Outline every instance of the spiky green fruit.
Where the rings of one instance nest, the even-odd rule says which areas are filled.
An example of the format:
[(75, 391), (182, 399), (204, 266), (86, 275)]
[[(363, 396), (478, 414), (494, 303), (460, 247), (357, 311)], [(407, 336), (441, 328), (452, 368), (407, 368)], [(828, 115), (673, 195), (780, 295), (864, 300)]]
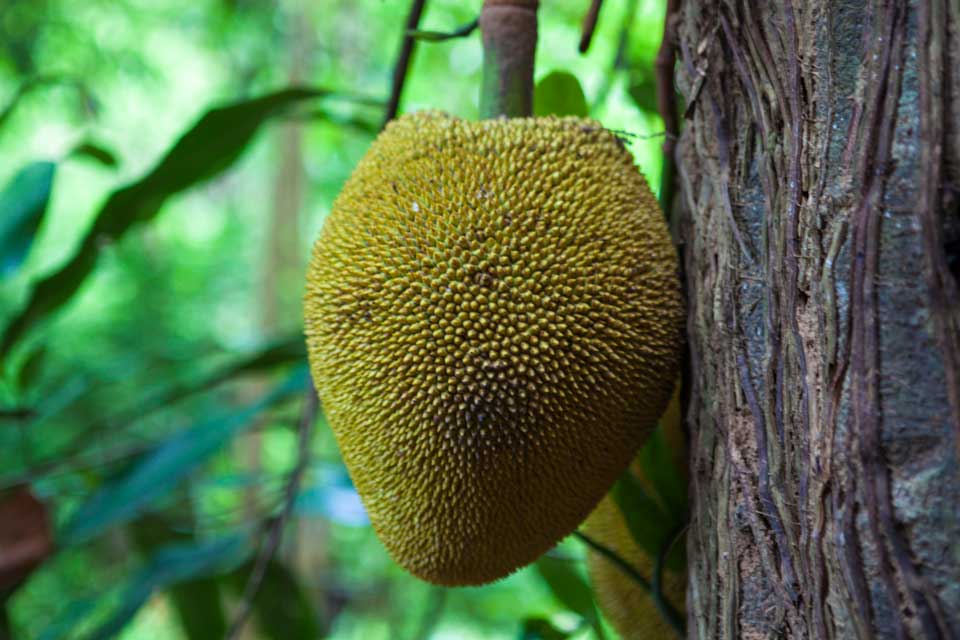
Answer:
[(305, 308), (308, 351), (316, 385), (345, 462), (377, 532), (392, 556), (412, 573), (441, 585), (479, 584), (499, 578), (537, 558), (582, 521), (627, 466), (668, 401), (679, 364), (683, 315), (676, 254), (656, 201), (621, 141), (594, 121), (576, 118), (532, 118), (465, 121), (433, 111), (400, 117), (377, 138), (344, 187), (316, 243), (309, 269)]

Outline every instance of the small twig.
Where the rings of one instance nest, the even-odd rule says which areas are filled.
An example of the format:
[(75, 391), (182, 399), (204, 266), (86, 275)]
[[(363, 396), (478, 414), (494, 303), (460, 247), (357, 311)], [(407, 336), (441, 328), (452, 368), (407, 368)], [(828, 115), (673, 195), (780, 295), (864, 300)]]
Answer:
[(269, 530), (267, 539), (258, 554), (253, 568), (245, 586), (240, 605), (226, 635), (227, 640), (237, 640), (252, 610), (253, 603), (261, 586), (268, 567), (280, 545), (284, 528), (292, 513), (299, 491), (301, 483), (310, 459), (310, 445), (313, 428), (319, 407), (319, 401), (312, 384), (304, 396), (304, 405), (298, 424), (298, 457), (296, 465), (290, 474), (286, 485), (283, 509), (279, 515), (269, 521)]
[(589, 8), (585, 16), (582, 24), (581, 37), (578, 50), (582, 54), (587, 52), (591, 43), (598, 19), (602, 3), (602, 0), (592, 0)]
[(452, 39), (466, 37), (473, 33), (479, 25), (479, 18), (475, 18), (474, 20), (450, 32), (444, 32), (425, 30), (411, 30), (407, 31), (407, 36), (421, 41), (434, 42), (440, 42)]
[(663, 598), (661, 593), (654, 590), (652, 584), (634, 567), (624, 559), (615, 551), (578, 530), (574, 530), (573, 535), (593, 550), (608, 560), (644, 590), (652, 599), (662, 617), (681, 637), (685, 637), (685, 623), (677, 610), (667, 601)]
[(396, 117), (406, 77), (416, 42), (416, 38), (410, 35), (411, 32), (416, 32), (427, 0), (412, 0), (410, 12), (408, 16), (402, 44), (394, 69), (391, 93), (388, 102), (381, 128), (385, 127), (388, 122)]

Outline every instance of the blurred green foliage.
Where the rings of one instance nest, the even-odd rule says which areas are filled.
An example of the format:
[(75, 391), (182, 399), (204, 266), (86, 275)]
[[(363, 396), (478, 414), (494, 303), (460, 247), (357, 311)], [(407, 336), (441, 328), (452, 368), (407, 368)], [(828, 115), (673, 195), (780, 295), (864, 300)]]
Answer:
[[(265, 528), (281, 510), (286, 478), (298, 459), (296, 425), (305, 381), (299, 308), (307, 253), (340, 187), (376, 133), (405, 19), (407, 3), (376, 0), (83, 0), (5, 0), (0, 7), (0, 329), (5, 333), (0, 369), (0, 490), (26, 482), (48, 503), (60, 547), (4, 605), (10, 633), (17, 638), (200, 638), (220, 636), (235, 613)], [(268, 565), (245, 637), (422, 638), (614, 637), (597, 614), (582, 572), (582, 547), (566, 542), (540, 563), (487, 587), (447, 590), (419, 582), (394, 565), (370, 529), (322, 415), (317, 420), (307, 472), (278, 556)], [(651, 184), (659, 184), (661, 122), (651, 110), (652, 67), (665, 10), (660, 0), (607, 0), (589, 54), (578, 55), (579, 25), (588, 2), (543, 3), (538, 61), (538, 113), (586, 113), (632, 139), (631, 148)], [(466, 118), (476, 117), (482, 52), (476, 35), (417, 44), (401, 111), (436, 107)], [(429, 0), (420, 29), (447, 34), (475, 20), (480, 1)]]

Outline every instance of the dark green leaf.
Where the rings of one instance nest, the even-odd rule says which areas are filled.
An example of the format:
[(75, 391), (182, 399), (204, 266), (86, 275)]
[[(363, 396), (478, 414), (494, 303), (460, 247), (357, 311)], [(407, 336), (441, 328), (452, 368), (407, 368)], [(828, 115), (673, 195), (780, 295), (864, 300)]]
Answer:
[(155, 216), (169, 197), (216, 175), (230, 166), (240, 155), (263, 123), (277, 112), (298, 102), (327, 94), (323, 90), (307, 88), (292, 88), (210, 110), (177, 141), (153, 169), (142, 178), (112, 193), (96, 215), (95, 220), (74, 256), (56, 271), (39, 282), (25, 307), (7, 328), (0, 344), (0, 356), (6, 353), (30, 326), (44, 319), (72, 297), (95, 267), (100, 245), (105, 241), (120, 239), (135, 223), (149, 220)]
[(117, 167), (119, 163), (115, 154), (104, 146), (91, 141), (87, 141), (78, 145), (70, 152), (69, 156), (74, 157), (89, 158), (107, 167), (113, 168)]
[(674, 458), (664, 437), (662, 429), (659, 425), (648, 440), (639, 454), (640, 466), (661, 504), (670, 515), (675, 527), (685, 519), (687, 507), (687, 489), (684, 477), (673, 463)]
[(538, 82), (535, 89), (534, 106), (535, 116), (542, 116), (551, 115), (564, 116), (568, 115), (586, 117), (588, 113), (588, 106), (583, 92), (579, 82), (573, 74), (562, 71), (553, 71)]
[(630, 470), (622, 474), (612, 489), (612, 496), (620, 509), (633, 538), (649, 557), (655, 558), (665, 537), (672, 528), (669, 518), (660, 505), (645, 489)]
[[(219, 580), (210, 576), (197, 576), (168, 586), (167, 591), (180, 620), (181, 625), (188, 640), (220, 640), (226, 635), (227, 629), (226, 618), (222, 606)], [(160, 548), (175, 543), (183, 544), (196, 542), (192, 528), (186, 529), (173, 527), (167, 519), (157, 514), (148, 514), (133, 522), (129, 528), (134, 542), (139, 550), (148, 557)], [(193, 522), (192, 513), (183, 514), (192, 526)]]
[(639, 108), (650, 113), (658, 113), (657, 92), (655, 80), (652, 71), (648, 71), (643, 67), (638, 67), (631, 72), (629, 79), (628, 93)]
[(110, 419), (110, 423), (119, 423), (141, 418), (159, 409), (170, 405), (192, 394), (203, 392), (227, 381), (242, 375), (266, 371), (282, 365), (305, 361), (306, 356), (305, 343), (302, 335), (299, 333), (267, 345), (260, 350), (212, 372), (201, 378), (192, 380), (187, 384), (172, 385), (164, 388), (141, 399), (134, 405), (117, 413)]
[(8, 275), (18, 268), (26, 258), (49, 201), (56, 165), (50, 162), (34, 162), (21, 169), (0, 192), (0, 276)]
[(110, 618), (88, 636), (88, 640), (104, 640), (117, 634), (135, 615), (154, 592), (197, 576), (221, 574), (231, 569), (249, 555), (250, 547), (246, 536), (235, 535), (203, 543), (172, 545), (158, 550), (150, 559), (144, 568), (130, 579), (123, 590), (119, 606)]
[(143, 568), (130, 578), (121, 586), (119, 602), (115, 604), (106, 596), (98, 594), (82, 598), (67, 605), (65, 611), (50, 623), (41, 634), (40, 640), (65, 640), (78, 638), (76, 630), (90, 621), (95, 612), (102, 610), (102, 602), (111, 602), (111, 610), (106, 620), (96, 627), (93, 632), (85, 636), (85, 640), (104, 640), (113, 637), (121, 631), (155, 592), (184, 581), (203, 575), (221, 575), (233, 569), (250, 555), (251, 547), (247, 535), (236, 534), (205, 542), (172, 545), (161, 548), (152, 555)]
[(570, 610), (580, 615), (592, 625), (598, 638), (604, 637), (592, 591), (585, 578), (571, 561), (545, 555), (540, 557), (535, 564), (536, 570), (544, 580), (556, 598)]
[[(257, 594), (253, 601), (253, 612), (254, 620), (262, 636), (271, 640), (313, 640), (321, 635), (319, 617), (308, 596), (295, 574), (286, 565), (274, 558), (268, 566)], [(255, 563), (251, 560), (229, 576), (229, 582), (238, 595), (242, 595)]]
[(43, 370), (48, 353), (47, 348), (41, 345), (32, 351), (20, 368), (17, 378), (17, 385), (18, 389), (21, 394), (27, 393), (33, 389), (37, 383)]
[(79, 507), (62, 528), (59, 539), (63, 546), (75, 545), (93, 538), (112, 526), (124, 523), (136, 516), (153, 501), (164, 495), (180, 481), (191, 473), (235, 435), (250, 424), (253, 417), (266, 408), (295, 392), (304, 389), (308, 383), (308, 373), (301, 367), (291, 378), (256, 402), (240, 410), (203, 421), (196, 425), (177, 433), (143, 456), (131, 470), (104, 486)]
[(558, 629), (547, 620), (543, 618), (528, 618), (523, 621), (523, 625), (519, 636), (520, 640), (564, 640), (571, 635)]

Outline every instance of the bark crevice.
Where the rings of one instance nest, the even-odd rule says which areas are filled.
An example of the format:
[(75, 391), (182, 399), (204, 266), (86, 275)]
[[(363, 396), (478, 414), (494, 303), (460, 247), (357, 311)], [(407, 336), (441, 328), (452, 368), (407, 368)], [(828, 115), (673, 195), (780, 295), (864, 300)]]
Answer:
[(686, 125), (677, 150), (680, 226), (690, 304), (688, 322), (692, 376), (688, 416), (692, 450), (689, 619), (690, 637), (765, 638), (960, 637), (960, 330), (960, 304), (952, 254), (960, 189), (957, 7), (942, 2), (777, 1), (758, 7), (739, 0), (712, 3), (683, 3), (677, 22), (677, 86), (686, 99)]

